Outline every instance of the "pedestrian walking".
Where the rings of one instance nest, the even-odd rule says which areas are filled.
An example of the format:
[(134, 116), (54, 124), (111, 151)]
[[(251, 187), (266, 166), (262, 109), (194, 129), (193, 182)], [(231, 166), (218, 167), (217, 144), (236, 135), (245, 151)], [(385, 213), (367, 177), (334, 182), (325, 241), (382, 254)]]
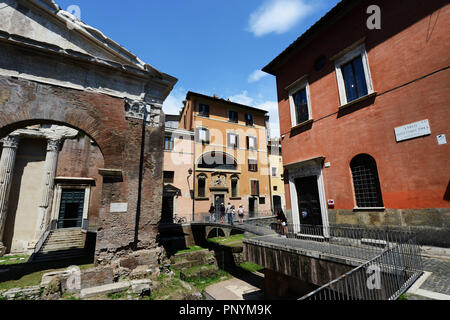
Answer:
[(244, 213), (244, 209), (242, 204), (240, 204), (238, 209), (237, 211), (239, 220), (239, 224), (243, 224)]
[(216, 221), (215, 214), (216, 210), (214, 205), (213, 204), (212, 202), (209, 210), (210, 218), (210, 222), (214, 222)]

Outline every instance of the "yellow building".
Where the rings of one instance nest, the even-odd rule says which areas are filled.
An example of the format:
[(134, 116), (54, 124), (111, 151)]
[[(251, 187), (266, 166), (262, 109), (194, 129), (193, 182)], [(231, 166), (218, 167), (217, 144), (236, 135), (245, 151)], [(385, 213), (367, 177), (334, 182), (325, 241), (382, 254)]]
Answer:
[(269, 161), (271, 170), (270, 179), (272, 198), (272, 205), (273, 213), (280, 209), (285, 210), (285, 195), (283, 175), (283, 166), (282, 157), (281, 144), (279, 139), (269, 139), (268, 146)]
[(195, 135), (193, 151), (195, 163), (193, 167), (195, 197), (194, 208), (196, 220), (202, 219), (208, 212), (212, 203), (216, 208), (222, 203), (235, 205), (236, 209), (242, 203), (246, 213), (246, 218), (272, 214), (271, 208), (270, 171), (267, 148), (267, 111), (221, 99), (192, 92), (188, 92), (184, 108), (182, 112), (179, 129), (194, 131)]

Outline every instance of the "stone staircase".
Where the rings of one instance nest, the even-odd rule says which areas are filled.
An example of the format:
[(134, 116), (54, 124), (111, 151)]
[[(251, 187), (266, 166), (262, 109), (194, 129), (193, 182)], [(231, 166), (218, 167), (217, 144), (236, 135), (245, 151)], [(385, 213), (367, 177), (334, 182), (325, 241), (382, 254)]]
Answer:
[(87, 253), (85, 249), (85, 237), (81, 228), (72, 228), (70, 229), (62, 229), (52, 230), (38, 252), (33, 255), (32, 260), (34, 262), (38, 262), (71, 259), (76, 259), (85, 257)]

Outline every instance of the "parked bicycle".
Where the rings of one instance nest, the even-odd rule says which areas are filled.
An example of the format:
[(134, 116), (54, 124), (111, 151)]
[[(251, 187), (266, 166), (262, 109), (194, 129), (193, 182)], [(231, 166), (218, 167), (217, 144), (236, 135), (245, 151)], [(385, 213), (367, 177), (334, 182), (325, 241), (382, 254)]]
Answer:
[(173, 221), (174, 223), (178, 224), (182, 224), (187, 222), (186, 218), (182, 217), (180, 217), (174, 216)]

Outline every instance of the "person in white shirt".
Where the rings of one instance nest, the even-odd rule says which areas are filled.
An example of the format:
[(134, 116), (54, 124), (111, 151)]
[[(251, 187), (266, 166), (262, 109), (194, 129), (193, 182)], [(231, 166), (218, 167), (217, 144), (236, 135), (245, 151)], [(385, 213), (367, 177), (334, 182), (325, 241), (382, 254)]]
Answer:
[(242, 204), (240, 204), (238, 209), (237, 211), (239, 219), (239, 224), (243, 224), (244, 213), (244, 209)]

